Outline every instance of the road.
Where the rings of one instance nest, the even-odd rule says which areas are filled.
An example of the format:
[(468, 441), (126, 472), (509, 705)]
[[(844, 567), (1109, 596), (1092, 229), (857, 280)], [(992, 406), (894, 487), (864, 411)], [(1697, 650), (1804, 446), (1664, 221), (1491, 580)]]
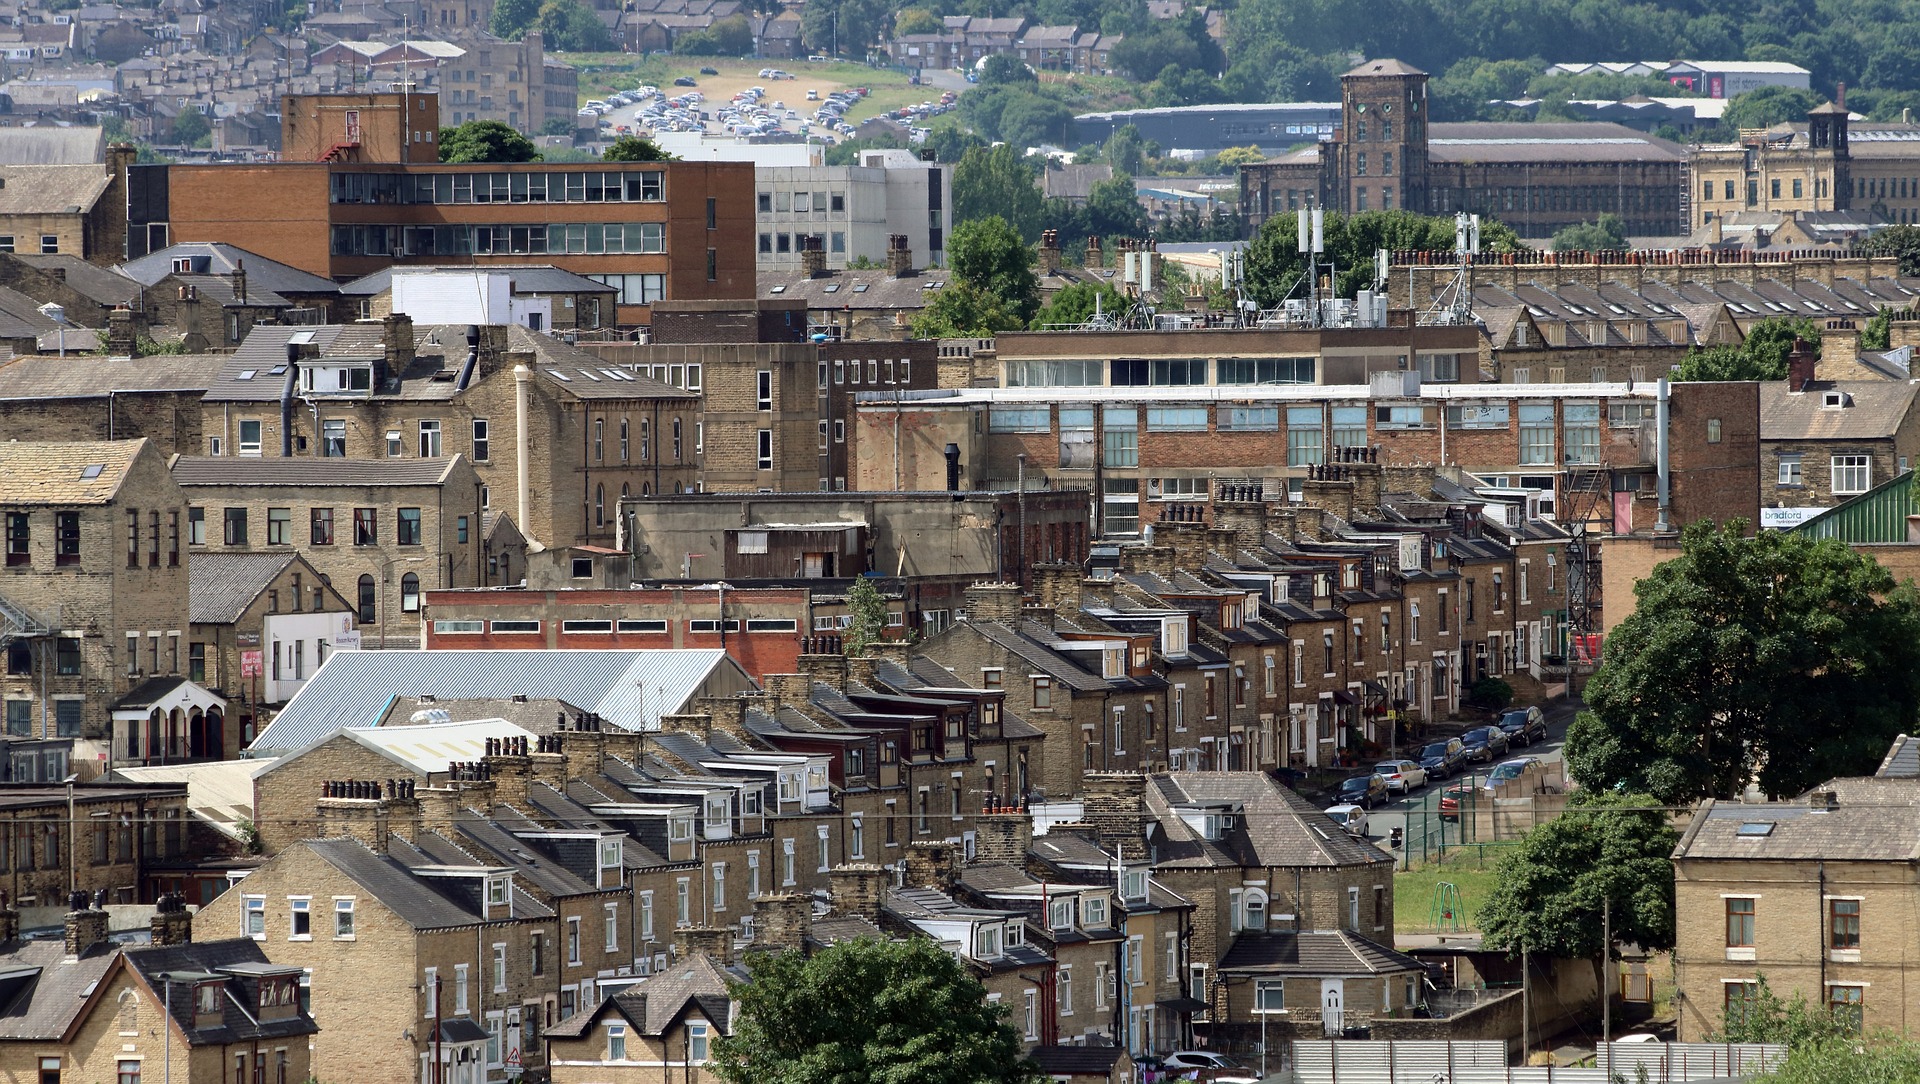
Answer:
[[(1396, 796), (1388, 804), (1376, 808), (1368, 817), (1368, 837), (1386, 850), (1393, 828), (1407, 828), (1409, 812), (1413, 813), (1416, 823), (1434, 824), (1441, 792), (1451, 783), (1484, 777), (1499, 758), (1492, 762), (1471, 765), (1467, 771), (1449, 780), (1439, 781), (1417, 789), (1409, 796)], [(1542, 705), (1548, 728), (1547, 739), (1527, 748), (1513, 750), (1508, 756), (1535, 756), (1548, 763), (1561, 762), (1565, 732), (1580, 704), (1576, 701), (1560, 699)], [(1423, 810), (1429, 815), (1424, 818), (1420, 815)]]

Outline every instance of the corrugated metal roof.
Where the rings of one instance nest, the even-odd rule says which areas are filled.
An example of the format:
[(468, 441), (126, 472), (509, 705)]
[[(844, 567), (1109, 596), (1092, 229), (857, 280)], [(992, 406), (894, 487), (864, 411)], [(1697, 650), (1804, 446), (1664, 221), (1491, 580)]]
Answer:
[(1917, 513), (1912, 472), (1908, 471), (1793, 527), (1792, 532), (1816, 539), (1833, 538), (1850, 544), (1869, 543), (1903, 543), (1907, 541), (1907, 517)]
[(563, 699), (602, 716), (609, 724), (627, 729), (657, 731), (663, 714), (678, 714), (695, 695), (728, 695), (753, 686), (749, 678), (721, 649), (656, 649), (648, 650), (529, 650), (341, 651), (330, 657), (248, 749), (252, 757), (304, 747), (339, 729), (374, 727), (395, 697), (427, 694), (453, 699), (505, 698), (518, 694), (534, 699)]

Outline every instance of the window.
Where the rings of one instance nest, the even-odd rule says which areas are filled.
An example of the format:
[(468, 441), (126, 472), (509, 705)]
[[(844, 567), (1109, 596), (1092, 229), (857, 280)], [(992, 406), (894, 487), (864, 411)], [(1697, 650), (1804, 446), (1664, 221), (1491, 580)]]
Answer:
[(1835, 950), (1858, 950), (1860, 946), (1860, 925), (1861, 901), (1857, 899), (1831, 899), (1828, 904), (1829, 910), (1829, 947)]
[(1711, 444), (1717, 444), (1721, 442), (1722, 427), (1720, 418), (1708, 418), (1707, 423), (1707, 442)]
[(477, 461), (487, 461), (490, 457), (490, 432), (488, 420), (483, 418), (472, 419), (472, 456)]
[(8, 512), (5, 516), (5, 531), (6, 565), (11, 566), (18, 566), (30, 564), (31, 521), (29, 513), (19, 512)]
[(290, 929), (289, 940), (311, 940), (311, 905), (309, 899), (302, 897), (289, 897)]
[(757, 375), (757, 409), (763, 411), (771, 410), (773, 394), (772, 387), (772, 372), (768, 370), (758, 370)]
[(1051, 677), (1035, 675), (1032, 679), (1033, 690), (1032, 697), (1032, 705), (1035, 710), (1050, 711), (1052, 707)]
[(577, 916), (567, 918), (567, 962), (571, 965), (577, 965), (581, 963), (581, 918)]
[(364, 625), (376, 622), (376, 600), (377, 596), (374, 578), (369, 574), (363, 574), (357, 581), (357, 620)]
[(622, 1024), (610, 1024), (608, 1028), (608, 1061), (623, 1061), (627, 1059), (626, 1032), (626, 1026)]
[(420, 582), (417, 574), (409, 572), (403, 575), (401, 579), (401, 608), (404, 613), (419, 613), (421, 605)]
[(117, 1062), (117, 1084), (140, 1084), (142, 1062), (138, 1060), (124, 1059)]
[(268, 517), (267, 544), (284, 546), (291, 544), (291, 510), (287, 508), (268, 508)]
[(350, 898), (335, 898), (334, 903), (335, 940), (352, 940), (355, 936), (355, 900)]
[[(1564, 407), (1565, 459), (1567, 464), (1590, 465), (1599, 463), (1599, 404), (1594, 402), (1567, 402)], [(1717, 420), (1710, 429), (1717, 435)], [(1523, 422), (1526, 413), (1523, 407)]]
[(260, 456), (262, 452), (262, 423), (258, 420), (240, 420), (239, 425), (239, 454), (243, 456)]
[(1554, 418), (1554, 406), (1548, 404), (1522, 404), (1519, 409), (1520, 433), (1520, 456), (1519, 461), (1521, 465), (1550, 465), (1555, 461)]
[(377, 509), (370, 507), (358, 507), (353, 510), (354, 524), (354, 546), (378, 546)]
[(1284, 1012), (1284, 979), (1257, 979), (1255, 985), (1255, 1012), (1263, 1014)]
[(1836, 455), (1831, 458), (1832, 490), (1835, 495), (1863, 493), (1871, 487), (1871, 461), (1868, 455)]
[(1835, 985), (1828, 986), (1827, 1007), (1834, 1017), (1856, 1034), (1861, 1031), (1863, 1020), (1863, 1001), (1864, 987), (1856, 985)]
[(468, 980), (469, 966), (465, 964), (455, 964), (455, 984), (454, 1011), (455, 1015), (466, 1015), (469, 1011), (469, 985)]
[(1795, 487), (1803, 485), (1802, 466), (1802, 455), (1798, 453), (1782, 453), (1779, 458), (1777, 472), (1777, 485), (1784, 487)]
[(243, 934), (257, 940), (265, 940), (265, 898), (261, 896), (249, 896), (244, 899), (243, 922)]
[(1073, 1013), (1072, 969), (1070, 965), (1060, 965), (1057, 970), (1056, 997), (1058, 1015), (1069, 1016)]
[(1320, 407), (1287, 407), (1288, 466), (1318, 465), (1323, 462), (1323, 416)]
[(689, 1023), (687, 1045), (689, 1062), (699, 1064), (709, 1060), (710, 1026), (703, 1022)]
[(248, 544), (247, 508), (225, 508), (224, 513), (224, 543), (230, 546), (243, 546)]
[(604, 905), (604, 950), (608, 952), (614, 952), (618, 950), (618, 903), (609, 902)]
[(757, 434), (757, 467), (761, 470), (772, 470), (773, 464), (772, 429), (758, 429)]
[(1746, 981), (1723, 981), (1724, 999), (1724, 1018), (1728, 1026), (1744, 1022), (1752, 1011), (1758, 996), (1758, 983)]
[(1754, 946), (1755, 898), (1726, 898), (1726, 948), (1750, 948)]

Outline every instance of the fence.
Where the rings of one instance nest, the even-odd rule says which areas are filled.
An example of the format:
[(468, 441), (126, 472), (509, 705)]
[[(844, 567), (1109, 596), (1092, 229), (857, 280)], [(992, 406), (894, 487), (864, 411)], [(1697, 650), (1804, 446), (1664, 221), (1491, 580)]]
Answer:
[(1279, 1078), (1291, 1084), (1617, 1084), (1637, 1084), (1643, 1066), (1648, 1084), (1677, 1084), (1761, 1072), (1776, 1066), (1785, 1054), (1785, 1046), (1765, 1044), (1691, 1044), (1619, 1043), (1601, 1044), (1592, 1067), (1514, 1067), (1507, 1064), (1507, 1044), (1497, 1041), (1377, 1041), (1295, 1040), (1291, 1072)]
[[(1560, 815), (1566, 807), (1566, 786), (1560, 762), (1554, 762), (1540, 775), (1529, 775), (1488, 791), (1484, 785), (1489, 768), (1471, 771), (1441, 786), (1438, 798), (1407, 810), (1401, 850), (1402, 868), (1410, 869), (1417, 863), (1443, 858), (1451, 848), (1512, 844), (1537, 825)], [(1441, 801), (1450, 799), (1454, 807), (1450, 812), (1440, 809)]]

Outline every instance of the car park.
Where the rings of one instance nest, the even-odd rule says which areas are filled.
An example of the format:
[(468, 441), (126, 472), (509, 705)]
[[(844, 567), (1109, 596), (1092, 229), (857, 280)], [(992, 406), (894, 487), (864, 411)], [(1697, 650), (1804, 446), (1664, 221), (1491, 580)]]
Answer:
[(1351, 777), (1341, 783), (1336, 794), (1336, 802), (1357, 804), (1369, 809), (1388, 800), (1389, 796), (1386, 781), (1376, 774), (1370, 773)]
[(1464, 744), (1458, 737), (1429, 743), (1421, 749), (1418, 759), (1429, 775), (1430, 779), (1446, 779), (1456, 774), (1466, 766), (1467, 760)]
[(1547, 729), (1543, 713), (1537, 705), (1523, 708), (1513, 708), (1503, 713), (1497, 725), (1507, 734), (1511, 747), (1526, 747), (1547, 737)]
[(1376, 774), (1384, 780), (1390, 792), (1410, 793), (1414, 788), (1426, 786), (1427, 774), (1425, 769), (1415, 761), (1402, 759), (1385, 761), (1376, 764), (1374, 769)]
[(1505, 755), (1510, 745), (1505, 733), (1499, 726), (1483, 726), (1467, 731), (1460, 736), (1470, 762), (1485, 763)]

